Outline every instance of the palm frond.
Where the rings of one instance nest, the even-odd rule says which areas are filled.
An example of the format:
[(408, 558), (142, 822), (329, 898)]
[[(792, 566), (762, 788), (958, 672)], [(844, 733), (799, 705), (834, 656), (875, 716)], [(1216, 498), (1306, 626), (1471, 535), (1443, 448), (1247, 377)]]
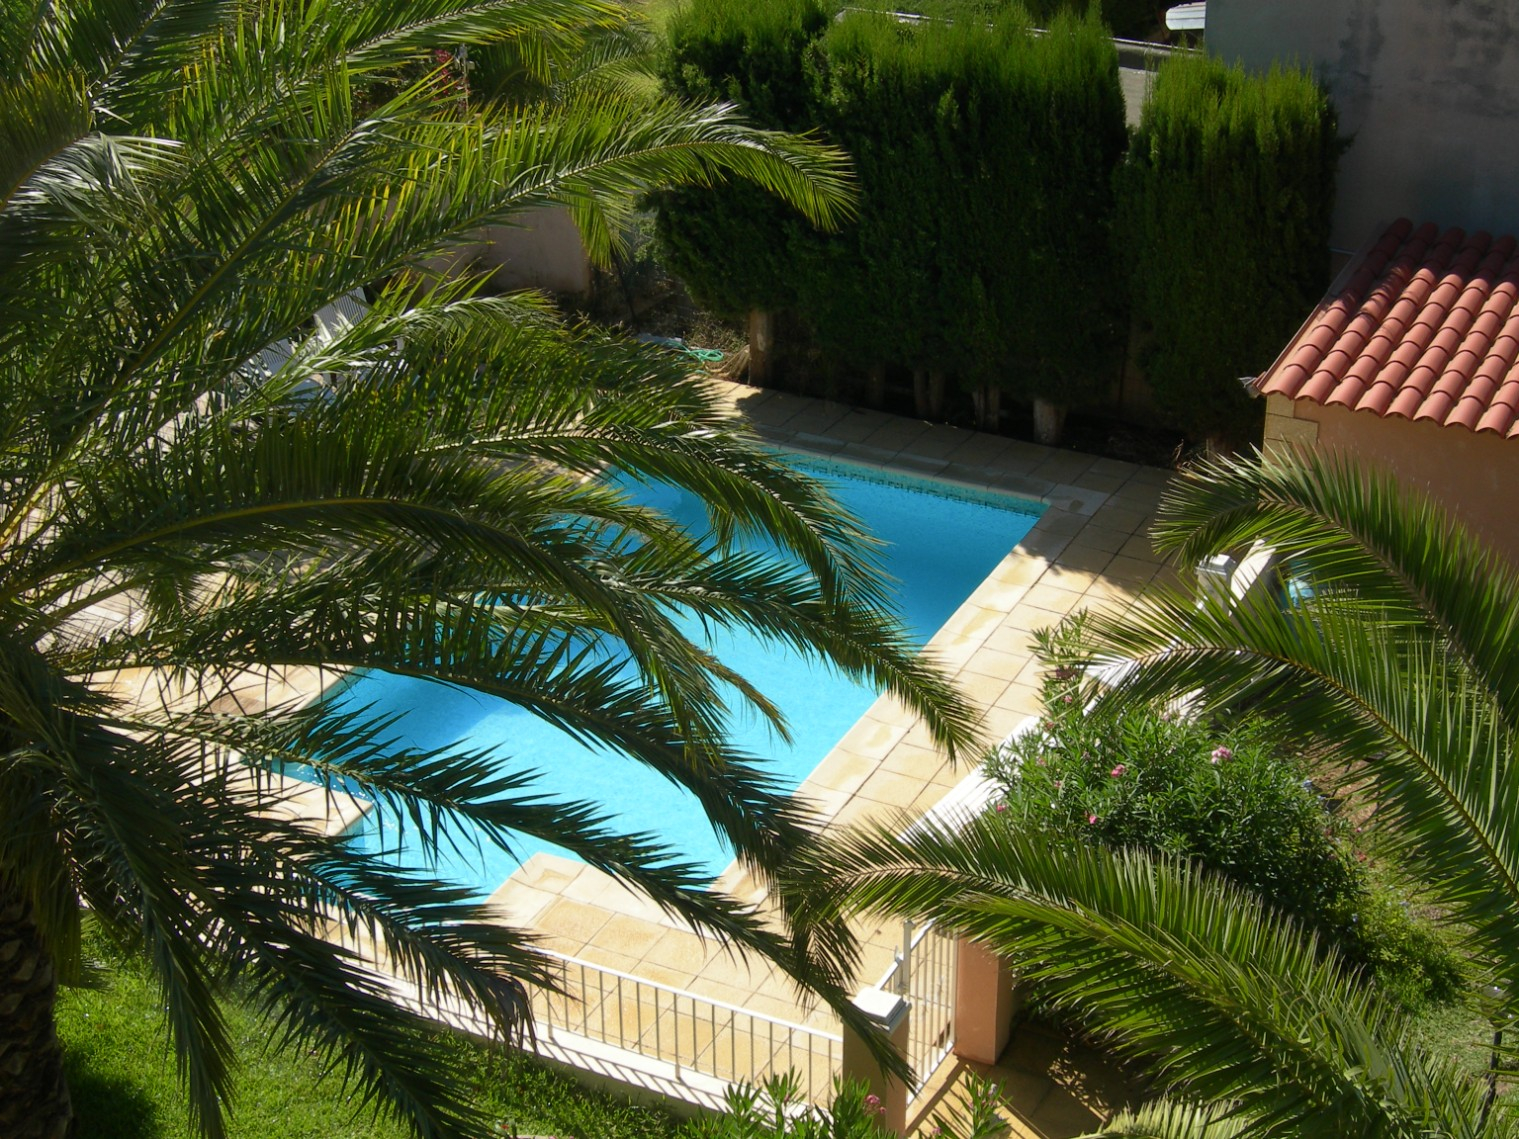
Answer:
[(1186, 864), (1136, 851), (1112, 852), (1085, 843), (1055, 844), (1040, 836), (1018, 834), (994, 816), (973, 820), (959, 830), (929, 825), (899, 840), (890, 828), (863, 831), (842, 839), (810, 873), (812, 881), (829, 883), (816, 905), (824, 914), (833, 907), (933, 919), (1011, 958), (1019, 973), (1155, 1072), (1160, 1081), (1190, 1101), (1214, 1105), (1216, 1121), (1237, 1121), (1243, 1134), (1475, 1135), (1483, 1086), (1447, 1062), (1423, 1053), (1411, 1043), (1406, 1015), (1364, 986), (1309, 936), (1253, 898)]

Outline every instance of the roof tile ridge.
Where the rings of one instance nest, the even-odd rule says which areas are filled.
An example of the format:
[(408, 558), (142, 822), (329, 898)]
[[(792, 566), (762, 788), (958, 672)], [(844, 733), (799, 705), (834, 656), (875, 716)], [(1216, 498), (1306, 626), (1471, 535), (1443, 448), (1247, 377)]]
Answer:
[(1367, 293), (1384, 275), (1388, 262), (1402, 247), (1414, 224), (1407, 218), (1401, 217), (1390, 223), (1366, 245), (1357, 262), (1346, 267), (1330, 286), (1314, 311), (1303, 323), (1271, 364), (1254, 381), (1255, 390), (1262, 395), (1280, 394), (1292, 399), (1304, 398), (1302, 389), (1311, 377), (1310, 369), (1319, 362), (1312, 345), (1305, 347), (1304, 342), (1328, 312), (1343, 310), (1349, 318), (1360, 319)]
[(1401, 218), (1388, 227), (1382, 238), (1366, 256), (1364, 269), (1376, 269), (1359, 300), (1357, 311), (1347, 324), (1346, 331), (1356, 336), (1356, 354), (1338, 374), (1323, 370), (1317, 371), (1300, 383), (1296, 396), (1324, 404), (1335, 402), (1353, 407), (1370, 386), (1392, 346), (1379, 336), (1389, 315), (1423, 258), (1429, 242), (1435, 235), (1435, 227), (1429, 222), (1415, 231), (1409, 219)]
[[(1389, 226), (1374, 247), (1367, 252), (1351, 278), (1326, 309), (1340, 319), (1334, 321), (1337, 334), (1335, 342), (1318, 355), (1316, 368), (1298, 390), (1301, 396), (1322, 401), (1332, 397), (1351, 403), (1366, 386), (1365, 381), (1351, 379), (1348, 374), (1362, 358), (1365, 346), (1380, 325), (1392, 302), (1391, 296), (1381, 286), (1390, 263), (1401, 247), (1412, 225), (1406, 218)], [(1299, 349), (1287, 361), (1302, 366), (1306, 374), (1309, 370), (1311, 361), (1302, 357)], [(1299, 343), (1313, 338), (1316, 327), (1299, 333)], [(1330, 356), (1343, 355), (1337, 365), (1331, 363)], [(1344, 395), (1347, 385), (1354, 391), (1348, 398)], [(1327, 315), (1320, 323), (1328, 324), (1332, 321)]]

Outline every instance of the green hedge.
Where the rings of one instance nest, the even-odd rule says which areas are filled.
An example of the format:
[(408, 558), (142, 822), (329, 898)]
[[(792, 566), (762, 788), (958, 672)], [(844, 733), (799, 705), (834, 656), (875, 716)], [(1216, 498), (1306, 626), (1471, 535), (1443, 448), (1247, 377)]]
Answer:
[(1131, 296), (1147, 345), (1140, 358), (1161, 409), (1193, 435), (1248, 436), (1260, 415), (1235, 379), (1266, 369), (1322, 294), (1328, 278), (1328, 240), (1335, 169), (1340, 148), (1333, 109), (1310, 75), (1296, 70), (1275, 70), (1263, 78), (1200, 56), (1173, 57), (1160, 70), (1119, 179), (1120, 212), (1131, 277)]
[(672, 267), (700, 300), (730, 315), (752, 308), (798, 310), (836, 371), (894, 366), (952, 374), (967, 388), (994, 386), (1026, 398), (1058, 395), (1064, 403), (1093, 393), (1115, 365), (1123, 283), (1111, 271), (1111, 174), (1126, 140), (1116, 52), (1097, 20), (1057, 17), (1048, 35), (1034, 37), (1018, 17), (912, 26), (875, 13), (851, 13), (834, 23), (809, 0), (697, 0), (674, 21), (663, 69), (665, 88), (686, 98), (735, 98), (764, 126), (816, 130), (852, 154), (861, 191), (858, 219), (836, 235), (819, 235), (753, 191), (734, 186), (668, 195), (661, 200), (660, 233)]
[[(733, 102), (742, 106), (750, 120), (761, 127), (799, 132), (810, 129), (812, 114), (803, 56), (829, 25), (830, 11), (816, 0), (696, 0), (676, 10), (669, 24), (658, 70), (666, 91), (694, 102)], [(732, 181), (714, 188), (673, 191), (658, 196), (657, 233), (668, 267), (681, 278), (699, 301), (721, 315), (737, 316), (752, 308), (787, 309), (796, 301), (790, 248), (798, 232), (811, 232), (798, 213), (746, 182)]]
[(857, 13), (834, 25), (818, 51), (816, 115), (826, 134), (854, 156), (861, 185), (860, 219), (830, 244), (827, 263), (800, 274), (799, 295), (821, 341), (870, 364), (893, 364), (952, 373), (967, 387), (994, 386), (1025, 398), (1048, 396), (1068, 402), (1093, 394), (1112, 365), (1122, 287), (1110, 269), (1111, 174), (1126, 141), (1115, 51), (1100, 24), (1061, 16), (1046, 36), (1035, 37), (1017, 20), (910, 27), (876, 15)]
[(1178, 56), (1163, 66), (1128, 154), (1116, 52), (1097, 16), (1050, 15), (1048, 35), (1032, 36), (1021, 14), (910, 25), (876, 12), (852, 12), (836, 22), (820, 0), (694, 0), (673, 19), (662, 69), (666, 90), (691, 99), (735, 99), (761, 126), (817, 133), (849, 151), (861, 189), (857, 220), (835, 235), (816, 234), (798, 215), (744, 184), (666, 195), (660, 200), (659, 231), (669, 264), (703, 303), (729, 316), (755, 308), (791, 313), (810, 329), (825, 371), (837, 376), (899, 368), (951, 376), (962, 386), (1070, 405), (1090, 403), (1116, 369), (1132, 306), (1141, 363), (1162, 413), (1190, 435), (1248, 441), (1261, 414), (1236, 381), (1266, 368), (1317, 300), (1327, 279), (1329, 222), (1339, 142), (1332, 108), (1310, 75), (1288, 69), (1257, 77), (1200, 56)]

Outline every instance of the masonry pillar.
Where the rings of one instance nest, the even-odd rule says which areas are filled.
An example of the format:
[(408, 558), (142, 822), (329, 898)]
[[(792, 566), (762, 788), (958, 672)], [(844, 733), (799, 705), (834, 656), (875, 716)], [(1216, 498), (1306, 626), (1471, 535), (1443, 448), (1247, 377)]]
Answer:
[(1022, 1007), (1022, 996), (1016, 987), (1012, 973), (1005, 959), (969, 939), (961, 938), (957, 944), (957, 959), (954, 1014), (955, 1032), (954, 1055), (976, 1063), (995, 1064), (1008, 1043), (1014, 1018)]
[[(872, 1054), (862, 1037), (846, 1025), (843, 1031), (841, 1075), (846, 1080), (865, 1084), (868, 1094), (877, 1097), (882, 1107), (877, 1123), (883, 1131), (893, 1135), (905, 1135), (906, 1129), (907, 1088), (903, 1081), (887, 1074)], [(862, 989), (853, 1002), (876, 1026), (899, 1052), (906, 1055), (910, 1009), (906, 999), (897, 994), (874, 988)]]

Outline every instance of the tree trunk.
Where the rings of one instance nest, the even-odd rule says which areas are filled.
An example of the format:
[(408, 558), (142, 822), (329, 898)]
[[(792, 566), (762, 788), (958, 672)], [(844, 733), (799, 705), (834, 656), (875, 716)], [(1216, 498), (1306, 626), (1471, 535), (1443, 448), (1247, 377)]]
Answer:
[(944, 372), (915, 369), (913, 373), (915, 412), (920, 419), (942, 419), (947, 381)]
[(1034, 421), (1034, 434), (1037, 442), (1049, 446), (1055, 446), (1060, 442), (1066, 411), (1065, 407), (1043, 398), (1035, 398), (1033, 405)]
[(748, 313), (747, 329), (749, 356), (749, 382), (756, 386), (768, 386), (772, 379), (774, 340), (774, 314), (766, 310), (754, 309)]
[(62, 1051), (53, 1025), (56, 988), (52, 963), (32, 918), (30, 903), (23, 899), (8, 880), (0, 877), (0, 1134), (10, 1139), (65, 1139), (73, 1133), (73, 1113), (62, 1064)]
[(991, 385), (979, 385), (973, 393), (973, 402), (975, 407), (977, 428), (984, 431), (996, 431), (1000, 421), (1000, 389)]

